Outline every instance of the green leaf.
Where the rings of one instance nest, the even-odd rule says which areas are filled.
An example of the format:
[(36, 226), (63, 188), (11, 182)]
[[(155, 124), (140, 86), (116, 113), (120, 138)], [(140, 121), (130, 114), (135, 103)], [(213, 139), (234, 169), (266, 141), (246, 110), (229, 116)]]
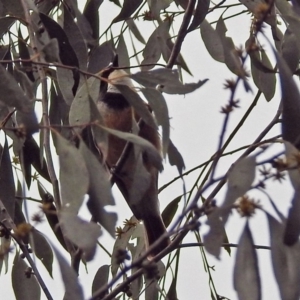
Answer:
[(177, 211), (179, 203), (181, 200), (182, 196), (178, 196), (167, 205), (163, 211), (161, 215), (166, 228), (170, 225)]
[[(233, 274), (234, 287), (237, 292), (239, 299), (260, 300), (261, 298), (261, 285), (259, 271), (258, 260), (256, 252), (254, 248), (254, 243), (251, 232), (249, 226), (247, 222), (239, 241), (236, 256), (234, 268), (234, 276)], [(251, 289), (248, 287), (251, 286)]]
[(97, 73), (106, 68), (113, 60), (114, 55), (115, 57), (114, 46), (111, 40), (105, 42), (99, 46), (94, 47), (90, 54), (89, 58), (88, 71), (90, 73)]
[(265, 51), (263, 50), (262, 49), (261, 53), (257, 53), (255, 56), (250, 54), (251, 60), (251, 67), (252, 75), (254, 82), (259, 89), (264, 95), (267, 101), (270, 101), (274, 97), (276, 86), (276, 75), (274, 70), (273, 72), (273, 68), (269, 59)]
[(209, 8), (210, 2), (210, 0), (198, 0), (197, 3), (196, 9), (195, 9), (192, 21), (188, 28), (188, 32), (192, 31), (198, 27), (202, 22), (205, 18), (207, 14)]
[(116, 50), (118, 57), (118, 62), (120, 67), (124, 66), (130, 66), (130, 61), (127, 46), (125, 42), (123, 34), (122, 33), (119, 37), (119, 41), (118, 46)]
[(166, 69), (159, 68), (154, 70), (148, 71), (144, 71), (140, 72), (130, 75), (130, 77), (139, 83), (145, 86), (145, 87), (154, 88), (158, 85), (160, 85), (159, 90), (168, 94), (185, 94), (190, 93), (194, 91), (203, 85), (207, 80), (199, 81), (195, 83), (182, 84), (179, 78), (178, 70), (174, 70)]
[(179, 173), (180, 174), (182, 174), (182, 172), (185, 168), (185, 166), (184, 161), (182, 156), (176, 147), (170, 139), (169, 143), (168, 152), (168, 159), (171, 166), (176, 166)]
[(89, 198), (87, 205), (88, 208), (93, 217), (93, 221), (99, 222), (114, 238), (115, 232), (115, 228), (117, 219), (117, 215), (112, 212), (110, 213), (105, 210), (105, 206), (111, 206), (115, 205), (115, 202), (111, 192), (111, 185), (109, 179), (109, 173), (94, 155), (90, 151), (86, 146), (84, 142), (81, 139), (80, 143), (79, 150), (82, 155), (87, 167), (90, 179), (89, 188), (88, 190)]
[[(144, 59), (141, 64), (153, 64), (157, 63), (160, 58), (163, 51), (168, 51), (169, 53), (167, 54), (170, 54), (170, 50), (168, 48), (166, 43), (169, 36), (168, 34), (170, 26), (170, 22), (169, 21), (165, 21), (160, 24), (153, 32), (149, 38), (144, 49), (143, 54)], [(142, 71), (148, 70), (154, 67), (155, 66), (142, 66)]]
[(3, 265), (4, 263), (4, 269), (5, 267), (4, 274), (7, 274), (9, 265), (9, 258), (11, 243), (11, 239), (10, 235), (9, 237), (3, 236), (5, 237), (0, 237), (0, 254), (1, 252), (0, 261), (0, 275), (2, 270)]
[(291, 30), (289, 26), (284, 35), (284, 37), (282, 43), (282, 56), (286, 63), (289, 67), (292, 74), (295, 72), (299, 64), (300, 54), (300, 41), (296, 36)]
[(137, 114), (150, 126), (155, 129), (157, 129), (157, 126), (153, 117), (146, 104), (141, 98), (138, 94), (129, 87), (125, 85), (115, 85), (118, 90), (119, 90), (129, 103), (134, 109)]
[[(68, 264), (66, 260), (58, 250), (52, 245), (54, 251), (59, 264), (62, 279), (65, 289), (65, 291), (64, 300), (83, 300), (84, 298), (83, 291), (81, 285), (79, 284), (78, 277), (76, 273), (72, 267)], [(36, 298), (30, 298), (32, 299), (30, 300), (34, 299)]]
[(299, 141), (300, 133), (300, 96), (298, 87), (293, 79), (292, 74), (289, 68), (282, 57), (277, 53), (276, 55), (278, 66), (281, 86), (282, 98), (282, 135), (283, 139), (291, 143), (300, 149), (300, 139)]
[(5, 207), (5, 208), (12, 219), (14, 219), (15, 211), (15, 186), (13, 173), (11, 159), (9, 151), (8, 144), (6, 137), (5, 136), (5, 141), (4, 148), (0, 147), (1, 155), (0, 160), (1, 158), (0, 171), (0, 198)]
[(24, 145), (22, 149), (24, 154), (19, 156), (21, 161), (22, 167), (24, 167), (24, 171), (26, 182), (29, 189), (31, 182), (32, 177), (31, 179), (32, 174), (31, 169), (31, 164), (41, 176), (50, 182), (51, 182), (45, 158), (43, 156), (43, 160), (41, 164), (40, 155), (40, 149), (38, 145), (33, 137), (27, 137), (25, 140)]
[[(49, 35), (51, 39), (56, 38), (58, 42), (59, 46), (59, 56), (62, 64), (78, 68), (79, 66), (79, 62), (76, 54), (69, 41), (67, 36), (65, 32), (60, 25), (48, 16), (44, 14), (40, 13), (39, 16)], [(75, 70), (70, 70), (61, 68), (57, 68), (57, 74), (58, 82), (65, 99), (65, 100), (69, 105), (72, 101), (72, 96), (74, 96), (78, 87), (80, 78), (79, 72)]]
[(138, 28), (135, 23), (133, 19), (130, 19), (126, 20), (126, 22), (130, 30), (133, 34), (137, 40), (143, 44), (147, 44), (146, 43)]
[(103, 2), (103, 0), (87, 0), (83, 11), (83, 15), (87, 18), (86, 19), (90, 24), (91, 29), (92, 27), (92, 36), (94, 39), (98, 39), (99, 35), (99, 9), (101, 5)]
[(113, 19), (112, 23), (114, 23), (128, 19), (138, 8), (142, 3), (144, 1), (140, 0), (124, 0), (124, 2), (120, 12), (118, 16)]
[[(70, 125), (76, 126), (80, 125), (84, 125), (88, 124), (91, 120), (89, 97), (91, 97), (95, 103), (99, 95), (99, 90), (100, 84), (99, 80), (94, 79), (96, 78), (91, 77), (85, 82), (82, 85), (78, 90), (70, 108), (69, 121)], [(76, 132), (81, 132), (82, 128), (75, 128)]]
[[(67, 10), (65, 5), (64, 7), (63, 5), (64, 11), (63, 28), (68, 38), (68, 40), (75, 53), (77, 58), (78, 58), (79, 67), (82, 71), (87, 69), (87, 58), (88, 60), (87, 46), (84, 38), (77, 24), (71, 14), (68, 8)], [(98, 15), (98, 9), (96, 5), (95, 10), (93, 10), (94, 15)], [(93, 1), (89, 1), (86, 5), (88, 5), (92, 6), (92, 2), (94, 5), (96, 1), (92, 0)], [(92, 19), (88, 19), (89, 22), (92, 22)], [(94, 31), (95, 29), (96, 31), (96, 27), (92, 27)]]
[(67, 211), (61, 211), (59, 215), (60, 223), (63, 229), (63, 231), (67, 238), (73, 243), (78, 246), (79, 249), (82, 250), (85, 260), (90, 261), (94, 257), (96, 249), (97, 242), (100, 235), (101, 235), (100, 226), (95, 223), (91, 222), (87, 222), (83, 220), (76, 215)]
[(157, 122), (158, 125), (162, 127), (162, 147), (163, 157), (165, 157), (168, 150), (170, 134), (170, 123), (169, 119), (168, 108), (165, 99), (161, 93), (157, 90), (152, 88), (142, 88), (141, 91), (147, 100), (149, 104), (155, 115)]
[(162, 159), (161, 155), (160, 154), (157, 149), (153, 146), (153, 144), (146, 140), (136, 135), (131, 133), (123, 132), (109, 128), (102, 126), (101, 127), (110, 134), (111, 134), (127, 141), (137, 145), (141, 147), (143, 151), (145, 151), (149, 160), (149, 162), (159, 170), (161, 171), (163, 170)]
[(84, 196), (87, 192), (89, 184), (89, 178), (88, 171), (85, 164), (84, 160), (81, 154), (78, 149), (65, 139), (57, 133), (55, 131), (53, 134), (53, 138), (57, 153), (59, 157), (60, 169), (60, 176), (61, 196), (63, 205), (65, 209), (76, 214), (81, 206), (84, 199)]
[(52, 277), (53, 254), (52, 248), (50, 246), (47, 240), (42, 233), (37, 230), (38, 229), (34, 229), (30, 232), (32, 233), (32, 238), (33, 244), (31, 244), (31, 248), (32, 248), (35, 254), (41, 261), (47, 270), (50, 276)]
[(284, 225), (280, 223), (273, 217), (270, 214), (266, 213), (268, 221), (270, 234), (271, 257), (275, 278), (277, 282), (280, 294), (280, 298), (284, 300), (293, 299), (299, 299), (300, 295), (300, 284), (299, 286), (300, 278), (300, 246), (299, 241), (292, 247), (284, 246), (283, 241)]
[(41, 295), (41, 290), (36, 278), (33, 274), (26, 276), (24, 271), (28, 271), (29, 266), (26, 263), (20, 256), (18, 251), (14, 259), (11, 276), (12, 276), (12, 284), (16, 300), (30, 300), (34, 299), (39, 300)]
[(177, 283), (176, 278), (173, 277), (170, 287), (167, 293), (167, 299), (172, 300), (178, 300), (177, 293)]
[(28, 97), (26, 96), (24, 92), (10, 73), (5, 70), (1, 64), (0, 67), (0, 78), (1, 76), (0, 87), (1, 92), (0, 96), (0, 100), (8, 106), (10, 107), (14, 107), (18, 110), (20, 123), (19, 121), (19, 126), (24, 126), (28, 135), (32, 134), (38, 130), (38, 125), (36, 117), (33, 108), (32, 103)]
[[(100, 288), (108, 283), (109, 273), (110, 266), (108, 265), (104, 265), (100, 267), (96, 273), (92, 284), (92, 294), (94, 294)], [(106, 291), (98, 296), (99, 299), (103, 298), (104, 296), (108, 294), (108, 291)]]
[(207, 50), (211, 57), (217, 61), (224, 63), (225, 61), (223, 45), (220, 37), (216, 30), (213, 28), (207, 20), (204, 20), (201, 25), (200, 28), (201, 36)]
[(42, 186), (40, 182), (38, 182), (38, 189), (45, 211), (45, 213), (47, 220), (57, 239), (64, 248), (64, 249), (68, 251), (67, 246), (66, 246), (63, 234), (59, 225), (59, 221), (57, 216), (57, 212), (56, 208), (53, 203), (54, 201), (53, 196)]

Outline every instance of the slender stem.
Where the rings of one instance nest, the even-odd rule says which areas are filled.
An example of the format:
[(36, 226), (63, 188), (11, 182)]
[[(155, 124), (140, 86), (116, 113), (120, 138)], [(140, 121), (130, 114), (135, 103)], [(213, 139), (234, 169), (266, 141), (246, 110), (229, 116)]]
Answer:
[(19, 246), (21, 250), (24, 254), (29, 264), (34, 272), (34, 274), (47, 299), (49, 300), (53, 300), (53, 299), (39, 272), (33, 260), (28, 251), (27, 245), (25, 245), (23, 241), (16, 234), (12, 234), (10, 230), (16, 231), (17, 228), (13, 220), (8, 212), (5, 207), (5, 206), (1, 200), (0, 201), (0, 223), (7, 231), (10, 235), (16, 242)]
[(172, 68), (180, 52), (182, 44), (186, 35), (187, 35), (187, 31), (191, 18), (192, 17), (196, 1), (197, 0), (189, 0), (189, 2), (187, 8), (185, 12), (181, 26), (179, 30), (177, 38), (172, 50), (169, 60), (167, 64), (167, 68)]

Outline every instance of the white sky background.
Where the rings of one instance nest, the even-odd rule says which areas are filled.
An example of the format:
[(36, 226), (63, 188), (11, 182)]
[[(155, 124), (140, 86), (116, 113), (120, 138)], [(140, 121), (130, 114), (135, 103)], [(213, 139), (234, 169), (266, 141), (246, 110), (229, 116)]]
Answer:
[[(194, 82), (208, 78), (208, 82), (194, 93), (183, 96), (165, 95), (168, 105), (171, 122), (171, 137), (184, 159), (187, 170), (209, 159), (216, 150), (224, 116), (220, 114), (220, 108), (226, 104), (230, 94), (223, 86), (225, 79), (237, 78), (225, 65), (217, 62), (212, 59), (205, 48), (200, 35), (200, 30), (195, 30), (186, 37), (181, 52), (194, 77), (190, 77), (184, 72), (184, 82)], [(204, 270), (199, 248), (186, 248), (181, 250), (177, 290), (179, 299), (210, 299), (210, 293), (208, 287), (208, 275)], [(227, 150), (233, 150), (238, 147), (252, 143), (259, 134), (271, 120), (276, 112), (280, 99), (280, 92), (273, 98), (271, 103), (267, 103), (262, 95), (257, 106)], [(235, 249), (233, 249), (231, 258), (223, 249), (220, 262), (207, 254), (208, 261), (211, 266), (215, 266), (215, 271), (212, 275), (218, 293), (231, 299), (238, 299), (232, 285), (233, 264), (235, 256)], [(263, 292), (263, 299), (280, 299), (274, 279), (270, 262), (270, 255), (268, 250), (257, 250), (259, 258)], [(228, 29), (227, 35), (232, 37), (236, 46), (243, 44), (249, 35), (250, 15), (244, 14), (229, 21), (224, 21)], [(110, 264), (107, 255), (99, 249), (95, 258), (88, 266), (89, 274), (85, 274), (84, 266), (80, 270), (80, 282), (84, 287), (86, 297), (90, 296), (92, 280), (97, 269), (104, 264)], [(227, 135), (228, 136), (252, 101), (257, 91), (256, 87), (251, 83), (253, 93), (246, 94), (241, 86), (236, 94), (236, 98), (240, 100), (240, 108), (231, 115)], [(256, 244), (269, 245), (268, 228), (264, 215), (259, 211), (250, 223)], [(282, 185), (272, 184), (271, 194), (282, 212), (286, 213), (291, 197), (291, 191), (289, 183)], [(230, 242), (236, 243), (245, 221), (235, 213), (230, 219), (226, 228)], [(101, 32), (106, 28), (119, 9), (111, 3), (105, 0), (100, 8)], [(161, 206), (162, 210), (172, 200), (182, 193), (182, 182), (178, 181), (160, 194)], [(42, 265), (37, 262), (48, 287), (54, 299), (63, 299), (63, 289), (59, 280), (53, 281), (44, 270)], [(125, 202), (116, 191), (117, 210), (120, 218), (117, 225), (122, 225), (123, 220), (131, 215), (130, 211)], [(0, 285), (1, 295), (10, 295), (8, 299), (13, 299), (11, 284), (9, 274), (0, 276)], [(242, 152), (222, 159), (217, 170), (218, 177), (226, 173), (229, 167)], [(167, 162), (159, 180), (160, 186), (177, 176), (176, 168), (169, 166)], [(55, 239), (51, 231), (45, 224), (36, 225), (51, 241)], [(191, 187), (200, 172), (195, 172), (185, 178), (188, 191)], [(254, 194), (261, 199), (261, 204), (268, 209), (269, 205), (265, 197), (258, 193)], [(142, 33), (146, 40), (154, 28), (145, 27)], [(100, 240), (103, 244), (114, 242), (105, 233)], [(225, 189), (216, 196), (217, 204), (222, 203)], [(194, 236), (190, 233), (184, 242), (195, 242)], [(268, 137), (278, 134), (281, 127), (277, 126)], [(202, 225), (201, 233), (206, 232), (205, 220), (201, 218)], [(54, 266), (54, 278), (60, 278), (58, 270)], [(208, 15), (208, 21), (217, 20), (216, 16)], [(175, 25), (181, 25), (181, 18), (176, 18)], [(260, 162), (264, 157), (259, 157)], [(270, 32), (268, 25), (266, 30)]]

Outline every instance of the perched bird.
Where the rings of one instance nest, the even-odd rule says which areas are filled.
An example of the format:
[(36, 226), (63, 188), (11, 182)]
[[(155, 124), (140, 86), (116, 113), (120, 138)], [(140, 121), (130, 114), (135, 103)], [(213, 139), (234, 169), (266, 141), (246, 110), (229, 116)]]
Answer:
[[(157, 183), (158, 177), (158, 171), (150, 162), (146, 153), (142, 154), (139, 159), (134, 150), (134, 146), (131, 144), (123, 165), (114, 175), (115, 181), (119, 189), (123, 195), (134, 215), (138, 220), (142, 220), (145, 228), (148, 244), (151, 245), (166, 232), (166, 229), (161, 216), (159, 208), (158, 191)], [(106, 127), (118, 130), (124, 132), (133, 132), (134, 123), (138, 122), (139, 126), (139, 130), (138, 135), (152, 143), (159, 152), (161, 149), (161, 144), (160, 137), (157, 130), (146, 124), (135, 112), (126, 99), (120, 92), (115, 85), (126, 85), (133, 88), (133, 83), (124, 70), (114, 68), (118, 65), (116, 58), (113, 64), (100, 75), (108, 81), (101, 80), (100, 91), (97, 107), (101, 114)], [(108, 138), (108, 148), (106, 160), (107, 165), (113, 169), (116, 165), (126, 145), (126, 141), (110, 134)], [(131, 190), (133, 184), (136, 168), (144, 168), (149, 176), (146, 190), (142, 192), (142, 195), (139, 200), (132, 196), (134, 194)], [(155, 255), (165, 248), (166, 248), (170, 241), (167, 237), (151, 254)]]

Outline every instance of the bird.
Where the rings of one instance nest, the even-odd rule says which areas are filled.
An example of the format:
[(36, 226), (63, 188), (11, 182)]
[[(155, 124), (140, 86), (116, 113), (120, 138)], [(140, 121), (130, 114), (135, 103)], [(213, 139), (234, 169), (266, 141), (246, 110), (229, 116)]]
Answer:
[[(170, 240), (166, 233), (166, 228), (162, 219), (159, 207), (158, 190), (158, 172), (157, 168), (153, 166), (145, 153), (140, 156), (140, 165), (134, 151), (134, 147), (131, 143), (128, 148), (129, 152), (122, 167), (118, 169), (117, 174), (113, 172), (115, 182), (129, 206), (134, 216), (144, 224), (146, 239), (146, 247), (150, 246), (158, 240), (162, 235), (166, 236), (150, 254), (150, 256), (155, 256), (169, 245)], [(97, 103), (97, 107), (103, 120), (103, 124), (108, 128), (124, 132), (134, 132), (134, 125), (138, 124), (139, 128), (138, 135), (151, 143), (161, 153), (161, 143), (160, 136), (157, 130), (144, 122), (115, 85), (126, 85), (133, 90), (133, 84), (126, 71), (118, 68), (118, 57), (116, 56), (112, 63), (101, 73), (101, 77), (106, 80), (101, 80), (99, 96)], [(106, 164), (112, 171), (117, 164), (126, 146), (126, 141), (109, 133), (108, 138), (108, 149), (106, 157)], [(133, 184), (135, 168), (142, 168), (144, 167), (148, 176), (148, 184), (140, 199), (134, 199), (130, 190)]]

